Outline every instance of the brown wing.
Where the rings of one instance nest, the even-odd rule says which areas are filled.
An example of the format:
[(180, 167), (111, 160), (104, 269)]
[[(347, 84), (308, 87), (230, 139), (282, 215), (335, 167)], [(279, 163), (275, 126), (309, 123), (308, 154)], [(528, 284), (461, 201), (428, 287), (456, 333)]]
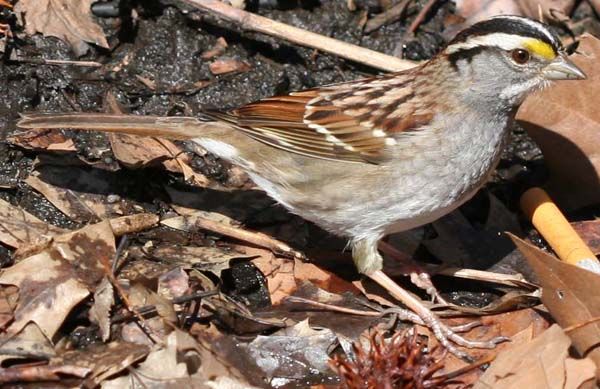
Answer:
[(416, 129), (428, 123), (431, 117), (423, 107), (421, 99), (415, 98), (416, 93), (411, 84), (411, 73), (401, 73), (381, 77), (328, 86), (269, 98), (249, 104), (228, 112), (211, 112), (210, 115), (233, 124), (253, 138), (270, 145), (292, 152), (313, 157), (350, 162), (367, 162), (374, 163), (383, 160), (386, 147), (396, 144), (398, 135), (409, 130)]

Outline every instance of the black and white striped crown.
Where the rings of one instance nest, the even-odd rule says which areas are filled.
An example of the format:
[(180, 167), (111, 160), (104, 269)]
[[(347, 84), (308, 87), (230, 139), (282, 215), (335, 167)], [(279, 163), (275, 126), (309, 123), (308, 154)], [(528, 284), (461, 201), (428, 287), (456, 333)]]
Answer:
[(445, 50), (446, 54), (456, 54), (460, 52), (476, 50), (487, 46), (510, 50), (521, 48), (527, 49), (534, 54), (549, 59), (555, 57), (562, 49), (562, 44), (556, 35), (544, 24), (521, 16), (498, 16), (477, 23), (460, 32), (447, 46)]

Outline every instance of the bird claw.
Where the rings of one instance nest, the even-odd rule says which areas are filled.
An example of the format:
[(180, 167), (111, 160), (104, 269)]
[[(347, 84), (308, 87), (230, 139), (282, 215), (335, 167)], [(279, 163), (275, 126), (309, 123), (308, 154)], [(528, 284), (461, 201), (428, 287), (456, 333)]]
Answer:
[(477, 341), (469, 340), (457, 334), (457, 332), (464, 332), (482, 324), (478, 322), (469, 323), (455, 327), (446, 326), (441, 320), (419, 300), (398, 285), (391, 279), (381, 271), (375, 271), (368, 276), (383, 287), (393, 296), (409, 308), (414, 316), (408, 315), (414, 323), (428, 327), (432, 332), (441, 345), (451, 353), (464, 360), (470, 360), (471, 358), (466, 352), (459, 350), (457, 346), (468, 348), (477, 348), (492, 349), (499, 343), (510, 340), (505, 337), (498, 337), (485, 341)]
[(413, 284), (426, 292), (431, 298), (432, 302), (440, 304), (444, 306), (448, 306), (449, 304), (440, 294), (437, 289), (432, 283), (431, 278), (429, 274), (424, 272), (410, 272), (410, 279)]

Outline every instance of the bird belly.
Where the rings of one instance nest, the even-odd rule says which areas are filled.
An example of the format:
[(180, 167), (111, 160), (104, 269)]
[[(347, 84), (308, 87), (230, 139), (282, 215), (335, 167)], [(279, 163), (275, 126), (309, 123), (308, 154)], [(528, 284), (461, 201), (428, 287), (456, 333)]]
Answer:
[(489, 178), (498, 162), (509, 133), (507, 123), (500, 121), (488, 121), (489, 126), (480, 128), (481, 133), (473, 135), (473, 129), (459, 126), (453, 128), (453, 133), (443, 136), (437, 134), (430, 139), (414, 137), (413, 152), (414, 156), (398, 161), (397, 165), (374, 167), (372, 171), (363, 171), (363, 177), (371, 176), (371, 179), (364, 179), (363, 185), (357, 186), (355, 180), (349, 184), (347, 178), (332, 182), (325, 190), (338, 187), (338, 196), (326, 196), (335, 200), (320, 208), (320, 213), (310, 213), (308, 218), (335, 233), (358, 239), (404, 231), (432, 222), (449, 213), (473, 197)]

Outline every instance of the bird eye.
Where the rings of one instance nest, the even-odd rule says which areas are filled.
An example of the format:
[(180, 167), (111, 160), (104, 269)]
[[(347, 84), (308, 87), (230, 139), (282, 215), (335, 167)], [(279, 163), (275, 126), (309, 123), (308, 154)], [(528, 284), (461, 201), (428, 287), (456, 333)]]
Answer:
[(514, 49), (516, 50), (512, 50), (511, 55), (513, 60), (518, 64), (524, 64), (529, 61), (530, 57), (530, 55), (528, 51), (523, 49)]

